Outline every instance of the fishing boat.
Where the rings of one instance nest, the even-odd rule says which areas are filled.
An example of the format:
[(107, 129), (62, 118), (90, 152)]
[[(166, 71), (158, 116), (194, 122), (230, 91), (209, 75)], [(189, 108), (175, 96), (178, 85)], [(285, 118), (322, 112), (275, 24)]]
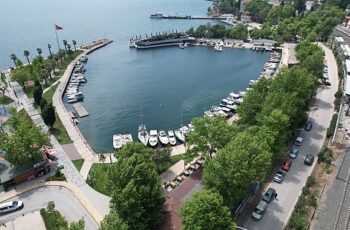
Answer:
[(149, 143), (151, 147), (156, 147), (158, 143), (158, 134), (157, 130), (150, 130)]
[(127, 145), (126, 144), (133, 141), (132, 135), (130, 134), (125, 134), (123, 135), (122, 136), (122, 141), (123, 145)]
[(145, 125), (144, 124), (140, 124), (138, 130), (138, 138), (143, 145), (146, 146), (147, 146), (149, 139), (149, 135)]
[(117, 135), (113, 135), (113, 146), (115, 149), (119, 149), (122, 148), (123, 144), (123, 138), (121, 134), (115, 134)]
[(176, 138), (173, 130), (169, 130), (168, 133), (169, 143), (174, 146), (175, 144), (176, 146)]
[(164, 130), (160, 130), (158, 134), (158, 136), (159, 140), (162, 145), (166, 145), (170, 142), (169, 141), (168, 137), (165, 131)]
[(179, 141), (184, 143), (185, 141), (185, 137), (181, 130), (175, 130), (174, 132), (176, 137)]

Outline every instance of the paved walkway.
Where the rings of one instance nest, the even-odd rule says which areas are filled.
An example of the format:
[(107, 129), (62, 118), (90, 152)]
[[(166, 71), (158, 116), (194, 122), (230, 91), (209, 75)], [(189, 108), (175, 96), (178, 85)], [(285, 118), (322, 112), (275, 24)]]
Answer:
[(33, 211), (35, 212), (28, 213), (21, 216), (0, 226), (0, 230), (34, 230), (32, 229), (39, 230), (46, 230), (45, 224), (40, 214), (40, 211)]

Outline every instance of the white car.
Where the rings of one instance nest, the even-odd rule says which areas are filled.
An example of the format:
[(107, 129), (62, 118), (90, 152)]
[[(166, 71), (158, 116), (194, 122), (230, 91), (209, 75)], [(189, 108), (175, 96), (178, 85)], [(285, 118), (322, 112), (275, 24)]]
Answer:
[(22, 207), (23, 209), (23, 202), (21, 201), (12, 201), (8, 202), (0, 204), (0, 214), (4, 214), (21, 209)]

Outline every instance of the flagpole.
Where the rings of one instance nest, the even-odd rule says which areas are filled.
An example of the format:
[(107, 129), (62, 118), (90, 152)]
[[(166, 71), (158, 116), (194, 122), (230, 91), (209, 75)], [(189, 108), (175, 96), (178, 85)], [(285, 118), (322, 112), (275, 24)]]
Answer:
[(56, 25), (55, 26), (55, 32), (57, 43), (59, 50), (61, 50), (59, 43), (57, 32)]

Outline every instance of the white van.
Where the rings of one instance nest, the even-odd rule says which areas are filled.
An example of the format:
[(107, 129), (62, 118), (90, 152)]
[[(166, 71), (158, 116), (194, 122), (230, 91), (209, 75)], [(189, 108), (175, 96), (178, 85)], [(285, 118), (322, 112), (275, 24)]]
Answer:
[(9, 202), (8, 202), (0, 204), (0, 214), (5, 214), (19, 209), (23, 208), (23, 202), (21, 201), (11, 201)]

